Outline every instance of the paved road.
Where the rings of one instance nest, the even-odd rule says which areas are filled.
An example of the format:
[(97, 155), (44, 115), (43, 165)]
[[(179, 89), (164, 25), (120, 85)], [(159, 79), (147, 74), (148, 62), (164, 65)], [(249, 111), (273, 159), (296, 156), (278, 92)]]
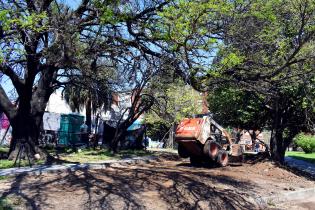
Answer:
[(310, 174), (315, 177), (315, 164), (310, 163), (305, 161), (296, 159), (291, 157), (285, 157), (285, 162), (290, 166), (298, 169), (302, 171)]

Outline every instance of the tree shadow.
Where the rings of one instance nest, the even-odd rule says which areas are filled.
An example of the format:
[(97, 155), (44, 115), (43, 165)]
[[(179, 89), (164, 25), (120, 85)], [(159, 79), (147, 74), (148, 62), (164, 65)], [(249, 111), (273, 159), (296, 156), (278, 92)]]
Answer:
[(259, 153), (255, 155), (246, 155), (244, 159), (244, 163), (253, 164), (264, 162), (270, 162), (271, 160), (271, 158), (269, 154), (270, 153), (264, 152), (260, 153)]
[(301, 170), (295, 167), (292, 167), (288, 165), (282, 165), (278, 164), (277, 166), (290, 172), (298, 176), (306, 178), (306, 179), (311, 181), (315, 181), (315, 175)]
[(49, 157), (48, 155), (45, 163), (44, 166), (58, 165), (69, 164), (80, 164), (80, 162), (76, 161), (69, 161), (61, 159), (57, 156), (57, 158), (56, 158), (53, 156), (49, 155)]
[(259, 204), (249, 200), (250, 194), (248, 193), (258, 187), (248, 182), (240, 181), (227, 176), (217, 176), (213, 174), (208, 170), (190, 170), (184, 167), (164, 167), (157, 164), (153, 167), (142, 166), (135, 168), (118, 166), (110, 169), (96, 170), (91, 170), (83, 169), (75, 171), (70, 170), (65, 173), (58, 173), (48, 177), (48, 178), (43, 175), (35, 177), (19, 176), (14, 179), (9, 189), (2, 194), (0, 198), (5, 198), (10, 195), (15, 195), (21, 197), (30, 209), (53, 208), (63, 209), (62, 205), (56, 207), (51, 203), (51, 199), (58, 193), (63, 196), (71, 195), (74, 192), (81, 192), (85, 196), (78, 197), (76, 201), (68, 201), (75, 202), (83, 209), (93, 209), (97, 208), (106, 209), (255, 209), (259, 208)]
[(299, 157), (292, 155), (288, 155), (288, 157), (294, 158), (300, 160), (302, 160), (315, 165), (315, 157), (303, 157), (297, 156)]

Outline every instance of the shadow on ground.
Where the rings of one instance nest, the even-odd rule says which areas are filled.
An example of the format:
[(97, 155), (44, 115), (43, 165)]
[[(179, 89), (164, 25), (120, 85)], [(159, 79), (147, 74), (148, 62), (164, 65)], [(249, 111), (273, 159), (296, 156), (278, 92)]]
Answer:
[[(188, 168), (175, 166), (171, 167), (156, 164), (154, 165), (138, 167), (136, 166), (128, 166), (124, 167), (118, 166), (110, 169), (98, 170), (87, 170), (71, 171), (34, 177), (24, 176), (19, 176), (10, 182), (10, 187), (2, 193), (0, 199), (4, 199), (11, 196), (17, 196), (23, 200), (25, 207), (32, 209), (65, 209), (69, 208), (76, 209), (93, 209), (97, 208), (104, 209), (257, 209), (258, 205), (249, 201), (247, 192), (254, 188), (250, 183), (242, 182), (226, 176), (218, 176), (212, 175), (210, 169), (205, 169), (191, 170)], [(234, 188), (242, 189), (242, 194)]]

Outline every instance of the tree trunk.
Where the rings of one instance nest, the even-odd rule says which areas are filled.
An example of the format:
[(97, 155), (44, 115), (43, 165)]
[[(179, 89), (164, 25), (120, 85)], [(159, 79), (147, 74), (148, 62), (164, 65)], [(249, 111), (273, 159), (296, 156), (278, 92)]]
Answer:
[(91, 117), (92, 113), (91, 106), (91, 99), (89, 95), (86, 102), (86, 124), (88, 127), (88, 133), (91, 133), (91, 120), (92, 122)]
[(120, 141), (121, 143), (124, 139), (126, 135), (126, 132), (127, 128), (122, 128), (120, 125), (116, 130), (115, 135), (110, 144), (110, 148), (109, 149), (115, 153), (119, 152), (118, 151), (118, 147)]
[(270, 142), (270, 148), (271, 158), (276, 162), (280, 164), (283, 164), (284, 162), (284, 157), (286, 148), (284, 144), (282, 143), (284, 142), (283, 137), (283, 133), (284, 129), (282, 129), (282, 124), (283, 120), (281, 117), (281, 113), (282, 113), (279, 107), (279, 100), (278, 98), (275, 102), (275, 109), (273, 114), (274, 116), (272, 130)]
[(22, 147), (24, 147), (24, 152), (23, 156), (26, 157), (26, 155), (30, 157), (30, 159), (34, 159), (34, 154), (40, 154), (41, 159), (45, 159), (47, 155), (38, 147), (39, 143), (38, 140), (40, 129), (42, 118), (42, 116), (36, 116), (36, 117), (20, 113), (13, 119), (11, 123), (12, 127), (12, 140), (10, 146), (9, 155), (9, 159), (13, 160), (16, 159), (18, 154)]
[(286, 148), (286, 144), (285, 146), (283, 136), (283, 132), (284, 131), (276, 129), (278, 130), (273, 130), (271, 135), (270, 146), (271, 158), (276, 162), (282, 164), (284, 163), (284, 159)]

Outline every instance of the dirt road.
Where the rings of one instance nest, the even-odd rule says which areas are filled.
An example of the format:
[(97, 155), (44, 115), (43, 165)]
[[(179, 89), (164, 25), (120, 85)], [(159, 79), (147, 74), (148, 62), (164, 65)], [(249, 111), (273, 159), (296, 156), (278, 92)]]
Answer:
[[(119, 165), (101, 170), (83, 170), (36, 176), (20, 176), (13, 179), (4, 180), (0, 182), (0, 190), (1, 198), (8, 198), (22, 209), (69, 209), (73, 210), (80, 209), (205, 209), (257, 209), (266, 208), (261, 201), (260, 197), (274, 195), (281, 193), (298, 190), (315, 186), (315, 182), (297, 176), (283, 169), (276, 167), (269, 162), (222, 168), (191, 167), (186, 160), (163, 160), (147, 164), (127, 165)], [(278, 204), (269, 203), (267, 208), (276, 208)], [(311, 204), (307, 203), (306, 207), (297, 204), (297, 208), (303, 207), (307, 208)], [(284, 204), (280, 208), (287, 208)]]

